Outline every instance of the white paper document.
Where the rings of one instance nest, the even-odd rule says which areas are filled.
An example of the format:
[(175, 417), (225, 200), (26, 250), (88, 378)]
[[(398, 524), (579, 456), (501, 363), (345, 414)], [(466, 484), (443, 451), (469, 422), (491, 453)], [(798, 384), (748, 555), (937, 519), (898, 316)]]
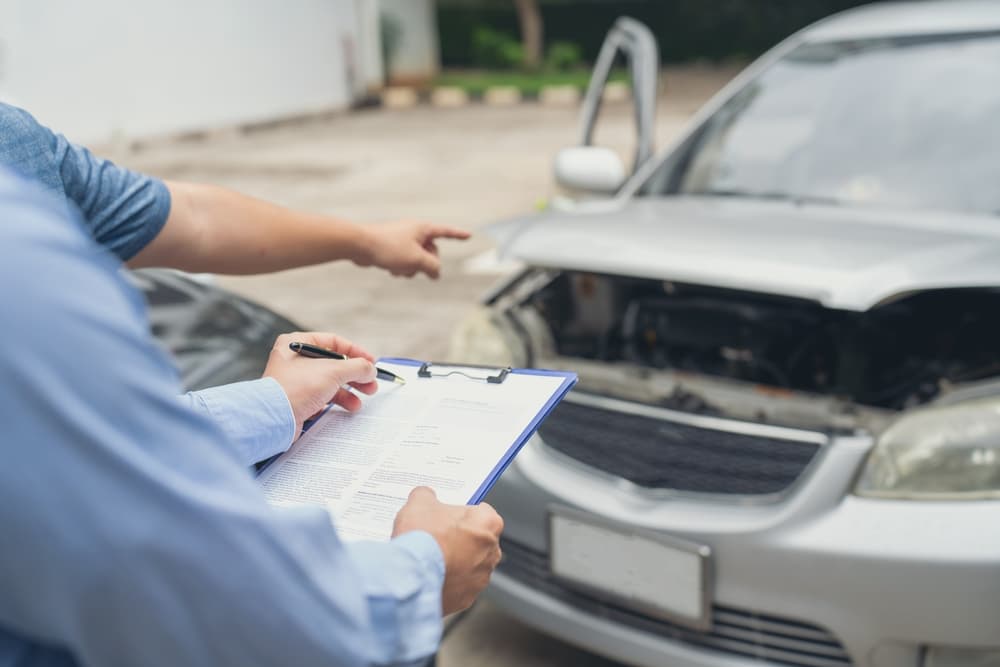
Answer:
[[(259, 478), (269, 502), (276, 505), (314, 504), (328, 507), (342, 540), (389, 540), (395, 515), (415, 486), (430, 486), (442, 502), (463, 505), (473, 499), (545, 406), (568, 388), (567, 375), (510, 374), (498, 385), (458, 374), (425, 378), (417, 377), (418, 366), (380, 361), (378, 365), (407, 379), (407, 385), (382, 383), (376, 395), (364, 398), (364, 408), (353, 414), (336, 407), (328, 411), (285, 453), (264, 470)], [(470, 376), (484, 377), (484, 369), (467, 369)]]

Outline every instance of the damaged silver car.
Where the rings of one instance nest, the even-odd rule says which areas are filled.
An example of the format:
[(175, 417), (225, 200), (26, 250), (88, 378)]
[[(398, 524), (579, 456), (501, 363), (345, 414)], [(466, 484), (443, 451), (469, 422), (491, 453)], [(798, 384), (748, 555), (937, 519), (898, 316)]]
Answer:
[[(572, 369), (581, 382), (542, 426), (487, 498), (505, 516), (504, 558), (488, 593), (496, 605), (538, 629), (628, 664), (656, 667), (732, 667), (769, 664), (799, 667), (966, 667), (1000, 664), (1000, 5), (996, 1), (876, 4), (831, 17), (794, 35), (760, 58), (705, 106), (671, 147), (649, 159), (657, 50), (647, 29), (633, 21), (620, 20), (602, 53), (584, 112), (583, 144), (557, 157), (556, 180), (576, 195), (537, 215), (501, 224), (496, 230), (501, 249), (526, 267), (491, 293), (455, 334), (451, 358), (475, 363)], [(617, 51), (624, 51), (635, 75), (639, 149), (631, 174), (614, 151), (590, 145), (602, 86)]]

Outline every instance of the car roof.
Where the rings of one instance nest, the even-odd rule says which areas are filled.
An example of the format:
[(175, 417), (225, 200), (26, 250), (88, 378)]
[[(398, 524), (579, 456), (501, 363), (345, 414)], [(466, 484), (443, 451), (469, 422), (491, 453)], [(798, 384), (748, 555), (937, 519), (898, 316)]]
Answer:
[(818, 22), (802, 31), (798, 37), (808, 42), (821, 42), (890, 37), (987, 32), (1000, 30), (1000, 3), (995, 0), (936, 0), (921, 2), (886, 2), (867, 5), (839, 13)]

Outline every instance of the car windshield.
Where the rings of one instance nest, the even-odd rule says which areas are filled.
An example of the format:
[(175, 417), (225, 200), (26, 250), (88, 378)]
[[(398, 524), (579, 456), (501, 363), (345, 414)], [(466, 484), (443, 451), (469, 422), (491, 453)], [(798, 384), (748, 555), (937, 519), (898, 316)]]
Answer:
[(928, 208), (1000, 214), (1000, 33), (979, 34), (852, 41), (803, 45), (792, 51), (743, 88), (703, 125), (679, 160), (667, 160), (642, 188), (643, 195), (685, 194), (750, 197), (826, 203)]

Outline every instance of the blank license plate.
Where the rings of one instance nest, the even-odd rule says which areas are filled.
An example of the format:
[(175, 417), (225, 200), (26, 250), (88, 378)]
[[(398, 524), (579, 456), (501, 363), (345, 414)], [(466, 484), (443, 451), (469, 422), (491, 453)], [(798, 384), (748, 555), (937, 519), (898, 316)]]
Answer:
[(608, 523), (592, 516), (557, 507), (550, 515), (550, 566), (554, 575), (570, 585), (645, 613), (699, 629), (708, 629), (710, 625), (709, 598), (707, 575), (710, 551), (708, 547), (641, 530)]

